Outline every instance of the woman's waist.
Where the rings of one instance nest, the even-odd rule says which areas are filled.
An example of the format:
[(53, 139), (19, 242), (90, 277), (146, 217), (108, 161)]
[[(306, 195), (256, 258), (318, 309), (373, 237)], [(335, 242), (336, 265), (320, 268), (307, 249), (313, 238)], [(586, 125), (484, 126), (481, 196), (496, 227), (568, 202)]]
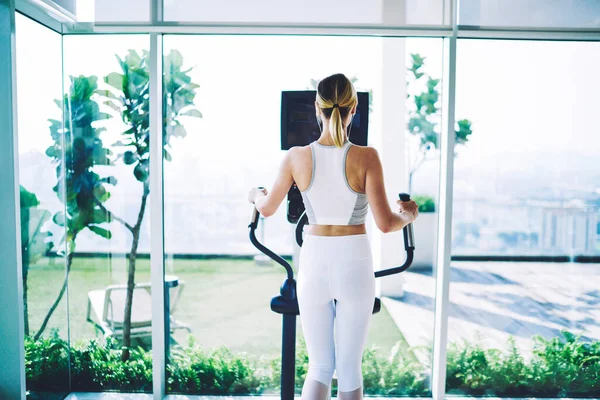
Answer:
[(304, 240), (301, 252), (304, 254), (316, 254), (320, 258), (327, 258), (329, 255), (338, 259), (369, 259), (372, 257), (369, 239), (366, 233), (349, 234), (345, 235), (329, 236), (314, 235), (310, 233), (304, 235)]
[(366, 235), (366, 228), (365, 224), (360, 224), (358, 225), (311, 225), (306, 228), (306, 232), (309, 236), (328, 237), (340, 237), (349, 236)]

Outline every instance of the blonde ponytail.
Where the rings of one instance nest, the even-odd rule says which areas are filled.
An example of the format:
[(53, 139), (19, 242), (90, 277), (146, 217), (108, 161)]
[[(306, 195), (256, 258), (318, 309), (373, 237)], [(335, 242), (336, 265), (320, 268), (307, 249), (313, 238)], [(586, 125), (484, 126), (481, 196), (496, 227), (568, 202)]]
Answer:
[(323, 116), (328, 120), (328, 127), (331, 138), (336, 147), (343, 147), (347, 139), (346, 128), (343, 122), (348, 116), (351, 110), (358, 104), (357, 95), (352, 83), (347, 77), (342, 74), (336, 74), (326, 78), (319, 82), (317, 90), (316, 102), (321, 111)]
[(337, 104), (335, 104), (333, 108), (329, 121), (330, 134), (333, 141), (336, 147), (342, 147), (346, 140), (345, 130), (343, 125), (341, 113)]

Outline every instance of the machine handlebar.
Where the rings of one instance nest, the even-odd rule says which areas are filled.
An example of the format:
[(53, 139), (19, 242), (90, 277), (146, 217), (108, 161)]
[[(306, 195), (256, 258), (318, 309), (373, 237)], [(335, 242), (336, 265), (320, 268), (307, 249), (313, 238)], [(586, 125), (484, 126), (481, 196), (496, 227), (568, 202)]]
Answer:
[[(286, 269), (288, 279), (293, 279), (293, 270), (290, 264), (284, 259), (270, 250), (257, 240), (255, 233), (261, 213), (254, 206), (249, 225), (249, 238), (253, 245), (259, 250), (282, 266)], [(409, 268), (413, 260), (415, 247), (413, 225), (411, 222), (403, 228), (404, 247), (407, 255), (405, 263), (403, 265), (375, 272), (375, 278), (382, 277), (400, 273)], [(302, 246), (303, 240), (302, 236), (304, 225), (309, 221), (305, 211), (297, 222), (296, 233), (296, 240), (299, 246)], [(400, 193), (399, 197), (401, 201), (410, 201), (410, 195), (406, 193)]]
[(293, 270), (290, 264), (284, 259), (260, 243), (256, 237), (255, 232), (258, 224), (257, 224), (260, 214), (256, 208), (254, 207), (253, 212), (249, 226), (249, 236), (250, 240), (255, 247), (270, 258), (282, 266), (286, 269), (288, 279), (293, 279)]
[[(411, 223), (403, 228), (404, 245), (407, 256), (405, 263), (401, 266), (391, 268), (374, 272), (376, 277), (381, 277), (400, 273), (409, 268), (412, 263), (414, 256), (414, 250), (415, 248), (413, 224)], [(305, 211), (298, 221), (295, 232), (297, 244), (301, 247), (303, 243), (303, 227), (308, 223), (308, 218)], [(410, 201), (410, 195), (406, 193), (400, 193), (399, 197), (401, 201)]]
[[(414, 258), (414, 251), (415, 247), (414, 242), (414, 236), (413, 225), (414, 224), (410, 223), (404, 227), (403, 230), (404, 245), (407, 256), (404, 264), (400, 266), (378, 271), (375, 272), (375, 277), (377, 278), (391, 275), (400, 273), (404, 271), (410, 267)], [(410, 201), (410, 195), (406, 193), (400, 193), (398, 198), (402, 201)]]
[[(255, 247), (270, 258), (282, 266), (283, 266), (287, 274), (287, 278), (293, 280), (293, 270), (291, 265), (284, 259), (280, 256), (276, 254), (272, 251), (259, 242), (256, 236), (255, 232), (257, 228), (260, 214), (256, 207), (253, 207), (249, 225), (249, 236), (250, 240)], [(263, 189), (260, 186), (259, 189)]]

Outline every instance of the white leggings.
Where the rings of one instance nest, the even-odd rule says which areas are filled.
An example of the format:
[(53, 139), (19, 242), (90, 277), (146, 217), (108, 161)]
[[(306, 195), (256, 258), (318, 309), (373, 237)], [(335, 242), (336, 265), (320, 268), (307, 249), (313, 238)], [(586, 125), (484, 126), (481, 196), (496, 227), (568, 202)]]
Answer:
[(306, 380), (314, 380), (330, 386), (334, 370), (337, 370), (338, 390), (342, 392), (350, 392), (362, 388), (362, 374), (361, 367), (368, 326), (372, 312), (375, 294), (375, 282), (370, 244), (366, 234), (330, 237), (306, 235), (301, 252), (297, 288), (301, 322), (309, 357), (309, 368)]

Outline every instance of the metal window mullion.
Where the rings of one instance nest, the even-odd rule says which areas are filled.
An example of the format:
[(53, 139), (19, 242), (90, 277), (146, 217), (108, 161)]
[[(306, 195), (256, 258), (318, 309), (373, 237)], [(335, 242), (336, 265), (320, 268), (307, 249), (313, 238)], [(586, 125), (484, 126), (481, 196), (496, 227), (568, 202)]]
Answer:
[(554, 30), (550, 29), (546, 30), (536, 29), (494, 29), (490, 28), (472, 29), (465, 27), (459, 27), (458, 34), (458, 38), (465, 39), (478, 39), (501, 40), (527, 40), (550, 41), (600, 41), (600, 30)]
[(435, 400), (445, 399), (446, 377), (446, 368), (448, 337), (448, 321), (451, 259), (452, 226), (453, 185), (454, 173), (455, 117), (456, 85), (457, 33), (458, 0), (452, 0), (452, 10), (453, 36), (444, 39), (444, 68), (442, 98), (442, 115), (440, 177), (438, 229), (439, 233), (437, 248), (436, 266), (437, 264), (434, 334), (432, 381), (432, 395)]
[(164, 1), (166, 0), (146, 0), (149, 2), (151, 18), (151, 23), (154, 24), (159, 24), (163, 22), (164, 18)]
[(20, 10), (23, 8), (28, 10), (28, 6), (39, 10), (41, 14), (45, 14), (52, 19), (62, 23), (71, 24), (75, 24), (77, 20), (76, 16), (70, 11), (59, 5), (56, 1), (42, 0), (16, 0), (16, 7)]
[[(193, 23), (160, 22), (156, 23), (98, 23), (94, 25), (93, 31), (83, 31), (74, 30), (66, 24), (63, 33), (70, 34), (86, 33), (91, 34), (144, 34), (151, 33), (174, 34), (239, 35), (297, 35), (308, 36), (329, 35), (338, 36), (409, 37), (449, 37), (453, 35), (453, 30), (451, 26), (398, 26), (363, 24), (350, 25), (346, 24), (318, 24), (314, 25), (298, 24), (269, 24), (211, 23)], [(600, 30), (586, 29), (568, 29), (546, 28), (478, 27), (458, 26), (458, 38), (489, 39), (538, 40), (569, 41), (600, 41)], [(447, 6), (446, 14), (452, 10), (451, 6)]]
[[(71, 368), (72, 364), (71, 339), (72, 339), (70, 325), (70, 292), (69, 271), (67, 271), (67, 266), (68, 244), (66, 239), (63, 243), (63, 253), (64, 251), (63, 263), (65, 278), (67, 283), (65, 296), (66, 308), (67, 334), (67, 341), (69, 349), (67, 360), (68, 367), (68, 371), (67, 375), (69, 391), (72, 389), (72, 381)], [(68, 115), (69, 121), (68, 127), (73, 127), (72, 119), (70, 100), (70, 86), (65, 79), (65, 45), (64, 47), (65, 37), (61, 34), (61, 95), (60, 99), (69, 99)], [(65, 101), (61, 101), (61, 110), (62, 116), (61, 121), (62, 125), (61, 142), (61, 161), (64, 165), (67, 159), (66, 154), (67, 145), (65, 135), (67, 123), (64, 116), (67, 116), (65, 108)], [(61, 193), (63, 199), (67, 199), (66, 173), (62, 173), (58, 178), (58, 189)], [(63, 215), (67, 217), (67, 203), (66, 201), (61, 204)], [(63, 228), (64, 237), (67, 238), (67, 227), (66, 224)]]
[(26, 1), (19, 1), (15, 3), (17, 12), (22, 14), (30, 18), (52, 30), (60, 34), (64, 33), (63, 32), (63, 19), (58, 19), (52, 14), (50, 14), (41, 9), (34, 6), (33, 4)]
[(0, 168), (2, 175), (0, 182), (0, 220), (4, 224), (0, 230), (0, 250), (3, 264), (0, 268), (0, 337), (2, 341), (0, 345), (0, 357), (2, 364), (0, 371), (0, 399), (25, 399), (26, 384), (25, 379), (24, 346), (24, 314), (20, 222), (18, 156), (16, 56), (15, 29), (15, 0), (0, 0), (0, 63)]
[(410, 26), (396, 26), (365, 24), (335, 24), (263, 24), (241, 23), (201, 23), (195, 24), (167, 22), (159, 23), (98, 23), (94, 25), (93, 32), (98, 34), (115, 33), (133, 34), (138, 33), (187, 34), (243, 35), (294, 35), (315, 36), (319, 35), (352, 36), (397, 37), (443, 37), (451, 35), (452, 31), (450, 27)]
[(153, 399), (160, 400), (164, 398), (166, 385), (165, 380), (166, 358), (165, 337), (169, 334), (165, 332), (164, 290), (164, 220), (163, 149), (162, 140), (163, 120), (163, 94), (163, 58), (162, 35), (154, 32), (150, 37), (150, 176), (149, 174), (151, 199), (150, 203), (151, 259), (152, 326), (153, 385)]

